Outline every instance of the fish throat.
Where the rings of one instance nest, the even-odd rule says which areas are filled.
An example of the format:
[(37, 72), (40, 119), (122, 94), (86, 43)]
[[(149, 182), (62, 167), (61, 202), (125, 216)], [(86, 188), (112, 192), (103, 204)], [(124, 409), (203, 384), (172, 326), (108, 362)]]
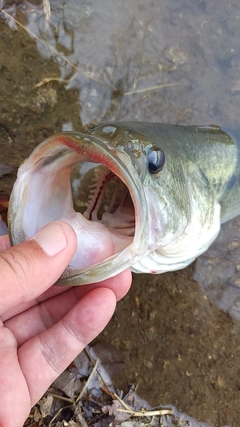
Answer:
[(128, 189), (121, 179), (112, 172), (108, 167), (101, 164), (97, 164), (92, 162), (83, 162), (74, 167), (71, 174), (71, 183), (73, 198), (73, 202), (75, 211), (80, 212), (87, 220), (101, 223), (110, 230), (123, 236), (134, 236), (135, 228), (135, 212), (133, 203)]

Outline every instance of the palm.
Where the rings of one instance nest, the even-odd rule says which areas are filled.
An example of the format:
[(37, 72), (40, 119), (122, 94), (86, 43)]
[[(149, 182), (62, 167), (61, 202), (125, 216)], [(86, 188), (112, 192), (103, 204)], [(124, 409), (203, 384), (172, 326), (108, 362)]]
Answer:
[[(91, 285), (67, 289), (62, 287), (53, 287), (32, 299), (29, 299), (27, 289), (19, 289), (12, 294), (12, 298), (8, 295), (5, 299), (5, 309), (1, 314), (0, 345), (0, 425), (11, 427), (21, 426), (28, 414), (33, 404), (36, 403), (49, 386), (56, 378), (83, 349), (105, 326), (114, 312), (116, 300), (122, 297), (129, 288), (130, 280), (129, 271), (121, 275), (100, 284)], [(0, 237), (0, 248), (8, 247), (9, 243), (5, 237)], [(2, 276), (0, 282), (0, 300), (4, 301), (5, 282), (1, 288)], [(29, 294), (37, 294), (37, 290), (32, 291), (33, 284), (29, 286)], [(11, 416), (13, 404), (14, 406), (14, 417)], [(18, 425), (15, 421), (20, 420)]]

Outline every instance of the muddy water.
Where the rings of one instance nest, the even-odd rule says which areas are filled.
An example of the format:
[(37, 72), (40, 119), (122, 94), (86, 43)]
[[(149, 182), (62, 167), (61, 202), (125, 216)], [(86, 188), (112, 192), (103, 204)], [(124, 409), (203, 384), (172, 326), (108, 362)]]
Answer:
[[(46, 24), (41, 2), (0, 2), (4, 10), (19, 21), (20, 25), (1, 11), (0, 21), (0, 161), (18, 166), (25, 157), (29, 155), (35, 145), (51, 134), (61, 130), (80, 129), (105, 120), (142, 120), (168, 122), (182, 124), (202, 124), (215, 123), (229, 127), (239, 124), (240, 86), (239, 72), (240, 64), (240, 7), (238, 1), (164, 0), (141, 1), (133, 0), (104, 0), (100, 2), (73, 0), (67, 2), (51, 0), (51, 22)], [(102, 336), (115, 344), (122, 352), (126, 367), (123, 375), (116, 379), (116, 386), (126, 390), (129, 384), (137, 383), (139, 394), (153, 405), (172, 403), (191, 416), (215, 426), (239, 427), (240, 377), (239, 262), (239, 218), (224, 227), (224, 233), (206, 255), (185, 270), (153, 277), (145, 275), (135, 276), (132, 290), (118, 306), (115, 316)], [(15, 178), (13, 175), (0, 180), (0, 192), (9, 193)]]

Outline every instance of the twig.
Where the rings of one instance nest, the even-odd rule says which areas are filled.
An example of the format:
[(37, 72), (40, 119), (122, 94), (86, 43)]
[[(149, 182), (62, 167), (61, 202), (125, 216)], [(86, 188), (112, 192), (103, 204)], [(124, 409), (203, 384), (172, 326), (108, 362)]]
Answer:
[[(114, 395), (113, 391), (111, 391), (108, 384), (107, 384), (102, 376), (101, 372), (96, 368), (98, 374), (101, 379), (103, 384), (104, 384), (104, 386), (108, 392), (107, 394), (109, 394), (113, 399), (113, 393)], [(85, 349), (85, 351), (92, 363), (94, 363), (99, 359), (94, 359), (91, 354), (89, 350), (90, 346), (87, 346)], [(106, 391), (105, 392), (106, 394)]]
[(55, 81), (59, 83), (68, 83), (75, 79), (77, 77), (78, 73), (79, 72), (75, 72), (69, 79), (65, 79), (58, 77), (55, 76), (51, 77), (47, 77), (42, 80), (31, 88), (31, 91), (35, 90), (35, 89), (40, 87), (44, 85), (49, 83), (50, 82)]
[(131, 416), (136, 417), (155, 416), (172, 415), (174, 410), (170, 409), (148, 410), (142, 409), (139, 411), (135, 411), (128, 405), (116, 394), (114, 394), (114, 398), (118, 400), (118, 402), (122, 405), (124, 409), (120, 408), (117, 408), (117, 411), (121, 412), (125, 412), (131, 414)]
[(51, 393), (49, 393), (49, 395), (55, 398), (65, 401), (69, 403), (74, 404), (74, 400), (70, 398), (66, 398), (66, 397)]
[(62, 411), (62, 410), (67, 408), (71, 408), (72, 405), (68, 405), (68, 406), (63, 407), (58, 410), (55, 414), (51, 420), (48, 425), (48, 427), (51, 427), (53, 422), (58, 416)]
[(185, 85), (181, 83), (170, 83), (168, 84), (164, 84), (153, 86), (148, 88), (144, 88), (131, 91), (124, 93), (124, 96), (127, 96), (139, 93), (143, 93), (149, 91), (165, 88), (167, 87), (178, 86)]
[(139, 417), (158, 416), (169, 415), (173, 415), (173, 411), (169, 409), (161, 409), (157, 410), (149, 411), (142, 409), (139, 411), (135, 411), (131, 409), (128, 410), (126, 409), (117, 408), (117, 411), (121, 412), (125, 412), (130, 414), (134, 417)]
[(91, 380), (97, 369), (98, 364), (98, 360), (95, 361), (95, 367), (94, 365), (93, 369), (86, 382), (78, 397), (75, 401), (74, 404), (78, 403), (80, 399), (81, 399), (85, 392), (87, 388), (89, 383)]

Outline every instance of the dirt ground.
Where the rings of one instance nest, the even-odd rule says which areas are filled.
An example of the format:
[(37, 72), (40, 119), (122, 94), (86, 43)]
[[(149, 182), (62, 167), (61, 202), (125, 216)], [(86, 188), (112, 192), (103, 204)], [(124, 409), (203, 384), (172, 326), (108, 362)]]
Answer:
[[(52, 10), (51, 24), (46, 26), (40, 2), (6, 2), (2, 8), (36, 35), (36, 39), (7, 16), (5, 12), (0, 12), (0, 161), (17, 166), (28, 156), (36, 145), (48, 136), (63, 129), (79, 129), (106, 120), (134, 120), (157, 121), (185, 124), (206, 124), (213, 123), (233, 127), (239, 123), (240, 87), (239, 73), (240, 61), (239, 36), (240, 6), (238, 1), (166, 0), (146, 2), (137, 0), (92, 2), (72, 0), (65, 2), (53, 0), (51, 4)], [(108, 340), (121, 350), (125, 363), (124, 373), (115, 382), (116, 387), (125, 390), (133, 383), (137, 385), (138, 394), (152, 405), (173, 404), (180, 410), (215, 427), (225, 426), (238, 427), (240, 414), (240, 349), (239, 268), (240, 222), (237, 218), (233, 223), (224, 227), (226, 240), (218, 240), (210, 251), (194, 264), (182, 271), (155, 276), (135, 275), (131, 291), (119, 304), (112, 320), (99, 339)], [(10, 194), (15, 177), (11, 175), (0, 179), (0, 192)], [(216, 251), (219, 246), (227, 249), (219, 255)]]

